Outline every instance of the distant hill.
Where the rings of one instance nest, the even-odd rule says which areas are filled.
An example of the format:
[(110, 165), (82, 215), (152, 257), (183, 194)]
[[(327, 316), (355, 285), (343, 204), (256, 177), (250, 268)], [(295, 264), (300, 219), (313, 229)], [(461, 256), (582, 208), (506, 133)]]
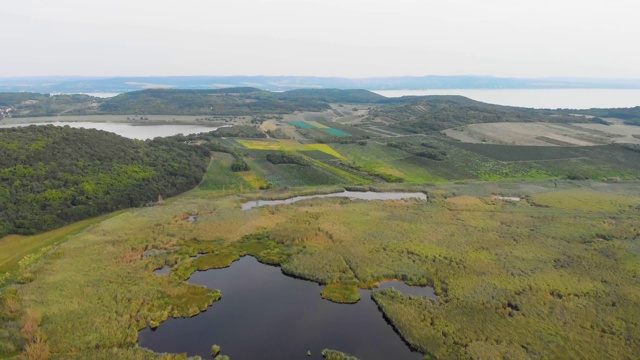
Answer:
[(247, 116), (271, 114), (289, 114), (299, 111), (323, 111), (331, 108), (331, 104), (371, 104), (368, 121), (379, 122), (413, 133), (431, 132), (474, 123), (501, 122), (578, 122), (587, 121), (604, 123), (602, 119), (587, 119), (574, 114), (590, 115), (598, 117), (618, 117), (633, 125), (639, 124), (640, 108), (573, 110), (544, 110), (488, 104), (460, 96), (407, 96), (395, 98), (388, 98), (367, 90), (357, 89), (348, 90), (332, 89), (301, 89), (282, 92), (272, 92), (250, 87), (217, 89), (152, 89), (130, 92), (109, 98), (99, 98), (86, 95), (58, 95), (52, 96), (35, 93), (0, 93), (0, 119), (7, 114), (3, 107), (11, 107), (11, 117), (26, 117), (68, 115), (183, 115), (206, 116)]
[[(631, 125), (640, 126), (640, 105), (635, 107), (629, 108), (598, 109), (576, 110), (563, 110), (562, 113), (573, 114), (579, 114), (595, 116), (601, 118), (616, 118), (624, 120), (625, 123)], [(598, 120), (604, 123), (604, 120)]]
[(252, 87), (264, 90), (282, 91), (306, 88), (366, 89), (373, 90), (452, 89), (538, 89), (561, 88), (601, 88), (640, 89), (640, 79), (553, 78), (505, 78), (486, 76), (420, 76), (353, 78), (297, 76), (172, 76), (170, 77), (38, 77), (0, 78), (0, 91), (11, 92), (25, 91), (47, 93), (98, 93), (103, 92), (120, 93), (153, 88), (210, 89), (232, 87)]
[(99, 108), (100, 112), (112, 114), (134, 114), (217, 115), (249, 115), (269, 113), (274, 114), (291, 113), (295, 111), (320, 111), (330, 108), (329, 103), (339, 102), (354, 103), (371, 103), (384, 99), (383, 96), (364, 90), (310, 89), (289, 91), (282, 93), (270, 92), (257, 89), (244, 87), (213, 90), (175, 90), (157, 89), (132, 92), (120, 95), (105, 100)]
[(85, 95), (61, 95), (51, 96), (34, 93), (0, 93), (0, 106), (14, 107), (13, 117), (69, 115), (119, 114), (174, 115), (229, 115), (238, 116), (264, 114), (284, 114), (299, 111), (322, 111), (330, 108), (329, 103), (374, 103), (387, 98), (366, 90), (315, 89), (294, 90), (285, 92), (271, 92), (249, 87), (196, 90), (184, 89), (152, 89), (129, 92), (110, 98), (98, 98)]
[(328, 103), (349, 103), (353, 104), (368, 103), (377, 103), (386, 100), (387, 98), (383, 96), (367, 90), (358, 89), (352, 90), (328, 89), (300, 89), (298, 90), (292, 90), (277, 94), (278, 98), (283, 101), (306, 99), (311, 99)]
[(450, 128), (476, 123), (509, 122), (581, 122), (590, 120), (579, 117), (561, 114), (551, 111), (489, 104), (480, 102), (461, 96), (409, 96), (398, 98), (390, 98), (379, 102), (386, 105), (369, 112), (370, 120), (388, 122), (390, 126), (404, 130), (412, 133), (435, 132)]

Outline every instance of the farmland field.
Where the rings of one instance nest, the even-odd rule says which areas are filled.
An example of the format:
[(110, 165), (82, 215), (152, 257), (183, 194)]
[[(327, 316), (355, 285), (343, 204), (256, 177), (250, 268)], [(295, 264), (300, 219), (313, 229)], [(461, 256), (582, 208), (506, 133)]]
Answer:
[(244, 190), (248, 190), (254, 187), (246, 181), (237, 173), (231, 171), (230, 167), (234, 160), (232, 155), (225, 153), (215, 153), (202, 182), (199, 187), (200, 190), (223, 190), (229, 192), (238, 192)]
[(311, 148), (322, 152), (332, 156), (336, 158), (343, 159), (347, 159), (339, 153), (330, 146), (331, 145), (325, 144), (307, 144), (307, 146)]
[(255, 160), (251, 163), (256, 166), (256, 172), (268, 182), (277, 187), (291, 187), (300, 186), (323, 185), (347, 184), (347, 181), (336, 175), (315, 166), (305, 166), (290, 164), (285, 164), (275, 165), (263, 160)]
[(308, 129), (313, 129), (317, 127), (307, 122), (299, 121), (289, 121), (289, 123), (299, 128)]
[(640, 133), (637, 127), (616, 123), (610, 126), (598, 124), (568, 124), (534, 123), (487, 123), (485, 124), (475, 124), (444, 130), (443, 133), (452, 138), (463, 142), (492, 144), (538, 146), (556, 146), (560, 144), (572, 146), (586, 146), (601, 145), (613, 143), (640, 143), (640, 141), (631, 135)]
[(239, 144), (248, 149), (257, 150), (273, 150), (288, 151), (305, 150), (306, 146), (294, 140), (274, 140), (270, 141), (254, 140), (236, 140)]
[(333, 135), (342, 136), (351, 136), (351, 135), (343, 131), (336, 129), (323, 129), (327, 132)]

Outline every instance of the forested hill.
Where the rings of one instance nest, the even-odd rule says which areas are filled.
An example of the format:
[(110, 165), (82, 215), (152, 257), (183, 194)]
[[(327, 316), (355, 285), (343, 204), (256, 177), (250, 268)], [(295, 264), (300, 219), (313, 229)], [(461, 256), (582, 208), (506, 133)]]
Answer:
[(294, 90), (280, 93), (265, 91), (248, 87), (210, 90), (151, 89), (126, 93), (110, 98), (103, 99), (84, 95), (57, 95), (51, 96), (33, 93), (0, 93), (0, 108), (5, 107), (12, 108), (12, 117), (69, 115), (120, 114), (170, 115), (203, 115), (236, 116), (292, 113), (296, 111), (322, 111), (330, 108), (330, 103), (374, 103), (386, 98), (366, 90), (308, 89)]
[(380, 102), (387, 106), (380, 106), (369, 114), (372, 120), (382, 120), (390, 125), (413, 133), (436, 132), (449, 128), (471, 124), (497, 122), (592, 122), (587, 118), (560, 113), (555, 111), (496, 105), (480, 102), (461, 96), (407, 96), (399, 98), (390, 98)]
[(55, 228), (76, 221), (120, 209), (138, 206), (157, 200), (159, 195), (166, 197), (181, 193), (194, 187), (200, 182), (208, 164), (208, 151), (198, 146), (187, 145), (170, 138), (143, 141), (127, 139), (111, 133), (97, 130), (50, 126), (31, 126), (19, 128), (0, 129), (0, 237), (10, 233), (31, 234)]
[(274, 114), (289, 113), (296, 111), (321, 111), (329, 108), (329, 103), (343, 102), (350, 103), (372, 103), (385, 98), (374, 93), (364, 90), (309, 89), (288, 91), (281, 93), (265, 91), (253, 88), (230, 88), (214, 90), (174, 90), (158, 89), (139, 91), (127, 93), (105, 100), (103, 104), (98, 107), (100, 112), (112, 114), (150, 114), (155, 115), (164, 114), (199, 115), (249, 115), (270, 113)]

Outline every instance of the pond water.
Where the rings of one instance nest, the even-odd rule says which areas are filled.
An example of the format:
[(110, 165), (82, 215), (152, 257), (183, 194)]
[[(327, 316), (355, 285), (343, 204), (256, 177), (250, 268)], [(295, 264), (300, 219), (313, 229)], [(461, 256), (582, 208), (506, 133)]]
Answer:
[(90, 122), (54, 122), (50, 123), (35, 123), (13, 124), (6, 124), (0, 125), (0, 128), (4, 128), (19, 127), (33, 125), (44, 125), (67, 126), (75, 128), (82, 128), (103, 130), (114, 133), (118, 135), (132, 139), (145, 140), (157, 137), (165, 137), (180, 134), (186, 135), (213, 131), (218, 129), (218, 127), (211, 127), (196, 125), (137, 125), (129, 123)]
[(294, 197), (282, 200), (263, 200), (249, 201), (242, 204), (242, 210), (248, 210), (256, 207), (286, 204), (290, 204), (298, 201), (317, 198), (321, 198), (338, 197), (359, 199), (366, 200), (396, 200), (412, 198), (424, 200), (427, 200), (427, 195), (423, 193), (384, 192), (367, 192), (345, 191), (338, 193), (324, 194), (301, 196)]
[[(210, 358), (212, 344), (221, 345), (221, 353), (235, 360), (250, 359), (303, 359), (310, 350), (312, 359), (321, 359), (321, 349), (328, 348), (339, 350), (364, 359), (423, 359), (423, 354), (412, 351), (385, 319), (371, 298), (371, 290), (360, 290), (361, 300), (355, 304), (337, 304), (321, 298), (320, 294), (322, 287), (316, 283), (285, 276), (279, 268), (262, 264), (252, 257), (246, 256), (228, 268), (197, 272), (189, 279), (190, 283), (222, 290), (222, 298), (206, 311), (192, 318), (169, 319), (154, 330), (148, 328), (140, 332), (139, 345), (157, 352), (184, 353)], [(415, 291), (433, 294), (431, 288), (415, 287)], [(386, 287), (400, 286), (401, 282), (389, 282), (380, 284)]]

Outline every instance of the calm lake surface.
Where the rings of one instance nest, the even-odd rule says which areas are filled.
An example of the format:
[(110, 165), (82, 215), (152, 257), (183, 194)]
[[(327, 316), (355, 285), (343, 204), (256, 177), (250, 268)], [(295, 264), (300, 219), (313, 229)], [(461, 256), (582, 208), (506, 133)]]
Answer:
[(54, 122), (52, 123), (42, 123), (8, 124), (0, 125), (0, 128), (7, 128), (34, 125), (44, 125), (67, 126), (75, 128), (97, 129), (114, 133), (118, 135), (132, 139), (145, 140), (157, 137), (165, 137), (180, 134), (186, 135), (213, 131), (218, 129), (218, 127), (210, 127), (195, 125), (136, 125), (128, 123), (89, 122)]
[(524, 107), (556, 109), (561, 108), (578, 109), (632, 107), (640, 106), (640, 89), (441, 89), (439, 90), (371, 90), (374, 92), (387, 97), (431, 95), (461, 95), (479, 101), (494, 104)]
[[(184, 353), (210, 358), (212, 344), (220, 345), (222, 354), (229, 355), (231, 359), (305, 359), (307, 351), (311, 351), (311, 359), (321, 359), (321, 349), (328, 348), (339, 350), (364, 359), (422, 359), (423, 355), (412, 351), (409, 347), (385, 320), (370, 296), (371, 290), (359, 290), (362, 298), (357, 304), (337, 304), (321, 298), (320, 294), (322, 287), (313, 282), (297, 279), (284, 275), (279, 268), (262, 264), (252, 257), (246, 256), (228, 268), (196, 272), (188, 281), (194, 284), (222, 290), (222, 299), (211, 306), (207, 311), (189, 319), (168, 319), (155, 330), (147, 329), (140, 332), (139, 341), (140, 346), (159, 352)], [(418, 295), (434, 297), (432, 288), (410, 287), (400, 282), (383, 282), (380, 287), (394, 287), (406, 286), (405, 291), (417, 291)]]
[(350, 198), (368, 200), (397, 200), (411, 198), (426, 200), (427, 198), (426, 194), (422, 193), (385, 192), (365, 192), (346, 191), (338, 193), (301, 196), (294, 197), (282, 200), (263, 200), (249, 201), (242, 204), (242, 210), (248, 210), (257, 207), (274, 205), (289, 204), (299, 201), (316, 198), (324, 198), (335, 197)]

